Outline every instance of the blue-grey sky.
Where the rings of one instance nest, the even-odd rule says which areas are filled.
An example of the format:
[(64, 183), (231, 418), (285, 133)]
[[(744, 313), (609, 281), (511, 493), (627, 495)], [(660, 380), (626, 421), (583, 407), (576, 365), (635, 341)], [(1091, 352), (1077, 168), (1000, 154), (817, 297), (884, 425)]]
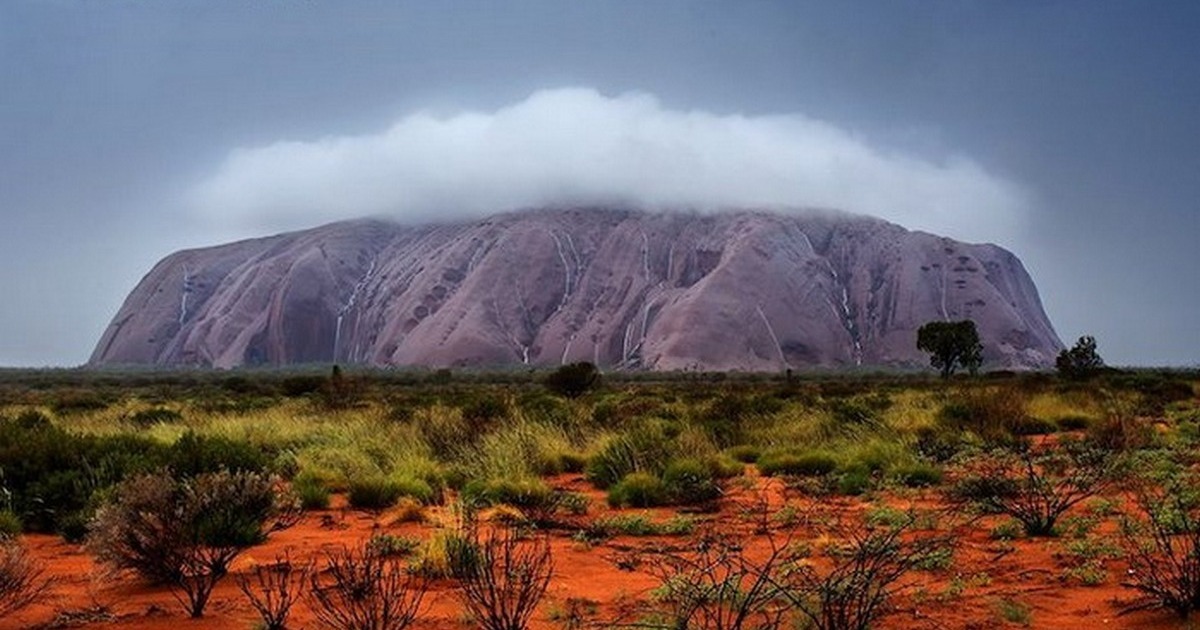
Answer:
[(831, 204), (958, 238), (996, 241), (1022, 257), (1063, 340), (1094, 333), (1103, 356), (1116, 365), (1196, 365), (1200, 353), (1200, 2), (939, 2), (397, 1), (3, 0), (0, 17), (0, 365), (73, 365), (82, 363), (128, 291), (158, 259), (174, 250), (371, 213), (412, 220), (472, 214), (545, 200), (602, 196), (668, 204)]

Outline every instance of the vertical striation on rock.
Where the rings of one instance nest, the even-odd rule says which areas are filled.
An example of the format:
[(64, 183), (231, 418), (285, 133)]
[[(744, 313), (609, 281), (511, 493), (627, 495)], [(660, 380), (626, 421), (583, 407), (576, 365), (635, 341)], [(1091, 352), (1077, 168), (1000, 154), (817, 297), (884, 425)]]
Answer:
[(1018, 259), (996, 245), (963, 243), (864, 217), (830, 212), (790, 214), (750, 211), (711, 214), (642, 212), (625, 209), (576, 208), (521, 211), (471, 222), (410, 226), (370, 220), (345, 222), (294, 233), (175, 253), (158, 263), (128, 297), (91, 355), (92, 364), (147, 364), (227, 367), (317, 362), (437, 366), (555, 365), (584, 359), (610, 369), (778, 371), (785, 368), (925, 365), (926, 358), (915, 349), (915, 329), (933, 319), (974, 319), (981, 333), (987, 367), (1019, 368), (1048, 367), (1062, 346), (1043, 310), (1035, 286)]

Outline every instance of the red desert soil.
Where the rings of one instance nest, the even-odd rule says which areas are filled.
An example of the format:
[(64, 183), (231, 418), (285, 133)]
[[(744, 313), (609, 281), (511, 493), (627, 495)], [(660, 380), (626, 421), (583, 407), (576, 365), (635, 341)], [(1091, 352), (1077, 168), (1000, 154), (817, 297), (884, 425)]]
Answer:
[[(1119, 614), (1134, 598), (1133, 592), (1119, 585), (1125, 566), (1115, 561), (1108, 563), (1109, 576), (1098, 586), (1085, 586), (1063, 577), (1067, 564), (1060, 558), (1065, 540), (1021, 540), (1004, 544), (990, 539), (988, 533), (995, 521), (983, 521), (959, 528), (959, 542), (952, 565), (944, 571), (915, 573), (878, 628), (915, 629), (979, 629), (1021, 626), (1004, 620), (998, 609), (1000, 600), (1011, 599), (1029, 606), (1029, 628), (1178, 628), (1187, 627), (1165, 610)], [(0, 629), (65, 627), (193, 630), (254, 627), (257, 618), (231, 577), (219, 584), (203, 619), (190, 620), (168, 590), (139, 583), (135, 577), (104, 578), (84, 549), (53, 536), (33, 535), (24, 538), (34, 557), (43, 562), (55, 582), (50, 599), (0, 622)], [(592, 627), (604, 627), (606, 620), (632, 621), (627, 616), (632, 601), (645, 601), (657, 582), (646, 573), (618, 569), (615, 560), (653, 544), (687, 545), (688, 538), (617, 537), (592, 547), (572, 540), (573, 529), (553, 532), (555, 577), (531, 627), (539, 630), (565, 627), (562, 621), (551, 620), (553, 610), (563, 610), (569, 597), (589, 600), (598, 604)], [(377, 515), (345, 509), (339, 500), (331, 510), (306, 513), (299, 525), (272, 535), (266, 543), (245, 552), (234, 565), (234, 572), (244, 572), (258, 563), (269, 562), (286, 550), (298, 559), (319, 558), (324, 548), (360, 544), (374, 532), (428, 538), (435, 525), (395, 522), (389, 513)], [(444, 630), (472, 628), (459, 609), (451, 581), (438, 582), (426, 600), (426, 610), (415, 627), (422, 630)], [(719, 513), (697, 516), (726, 532), (750, 531), (744, 515), (748, 491), (732, 491)], [(601, 495), (576, 476), (554, 478), (555, 486), (586, 492), (594, 499), (587, 519), (609, 512)], [(820, 507), (852, 516), (869, 509), (869, 503), (854, 499), (825, 500)], [(290, 625), (296, 628), (316, 627), (311, 611), (302, 603), (294, 610)], [(933, 494), (915, 499), (919, 508), (938, 507)], [(947, 593), (955, 576), (966, 585), (958, 595)], [(669, 510), (650, 510), (652, 517), (666, 519), (674, 513)], [(895, 499), (892, 505), (906, 507), (912, 499)], [(771, 503), (777, 508), (780, 498), (777, 491)], [(799, 499), (791, 498), (790, 503), (804, 509)], [(1112, 533), (1111, 523), (1102, 532)], [(440, 512), (431, 510), (434, 521)]]

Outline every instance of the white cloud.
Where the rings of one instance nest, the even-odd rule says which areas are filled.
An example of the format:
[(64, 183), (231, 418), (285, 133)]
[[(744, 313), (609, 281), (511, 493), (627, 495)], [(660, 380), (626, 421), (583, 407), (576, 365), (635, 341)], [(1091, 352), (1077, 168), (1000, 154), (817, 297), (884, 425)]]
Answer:
[(590, 89), (555, 89), (536, 92), (524, 100), (493, 112), (466, 112), (442, 117), (425, 112), (412, 113), (376, 135), (329, 137), (314, 141), (282, 141), (267, 146), (235, 149), (212, 176), (190, 191), (189, 204), (209, 222), (239, 231), (300, 228), (334, 220), (379, 215), (409, 221), (471, 218), (510, 209), (556, 203), (631, 202), (650, 208), (683, 207), (710, 210), (731, 207), (835, 208), (878, 216), (910, 227), (973, 240), (1006, 240), (1017, 223), (1026, 199), (1015, 185), (990, 175), (967, 157), (955, 157), (936, 162), (875, 146), (850, 131), (798, 114), (762, 116), (721, 115), (664, 108), (653, 96), (636, 92), (610, 98)]

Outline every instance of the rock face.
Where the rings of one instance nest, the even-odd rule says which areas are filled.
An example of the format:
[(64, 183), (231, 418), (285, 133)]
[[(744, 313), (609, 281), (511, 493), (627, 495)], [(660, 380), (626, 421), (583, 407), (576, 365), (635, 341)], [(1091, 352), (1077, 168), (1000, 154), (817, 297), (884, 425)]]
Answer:
[(1030, 368), (1050, 365), (1062, 346), (1043, 310), (1035, 287), (1016, 256), (992, 244), (966, 244), (865, 217), (830, 213), (783, 215), (753, 211), (707, 215), (586, 208), (524, 211), (473, 222), (408, 227), (379, 221), (344, 222), (294, 233), (175, 253), (157, 264), (128, 297), (93, 352), (91, 363), (223, 366), (325, 362), (395, 365), (495, 367), (518, 364), (552, 365), (584, 359), (610, 369), (779, 371), (784, 368), (927, 365), (927, 357), (915, 349), (916, 328), (930, 320), (973, 318), (984, 343), (985, 368)]

